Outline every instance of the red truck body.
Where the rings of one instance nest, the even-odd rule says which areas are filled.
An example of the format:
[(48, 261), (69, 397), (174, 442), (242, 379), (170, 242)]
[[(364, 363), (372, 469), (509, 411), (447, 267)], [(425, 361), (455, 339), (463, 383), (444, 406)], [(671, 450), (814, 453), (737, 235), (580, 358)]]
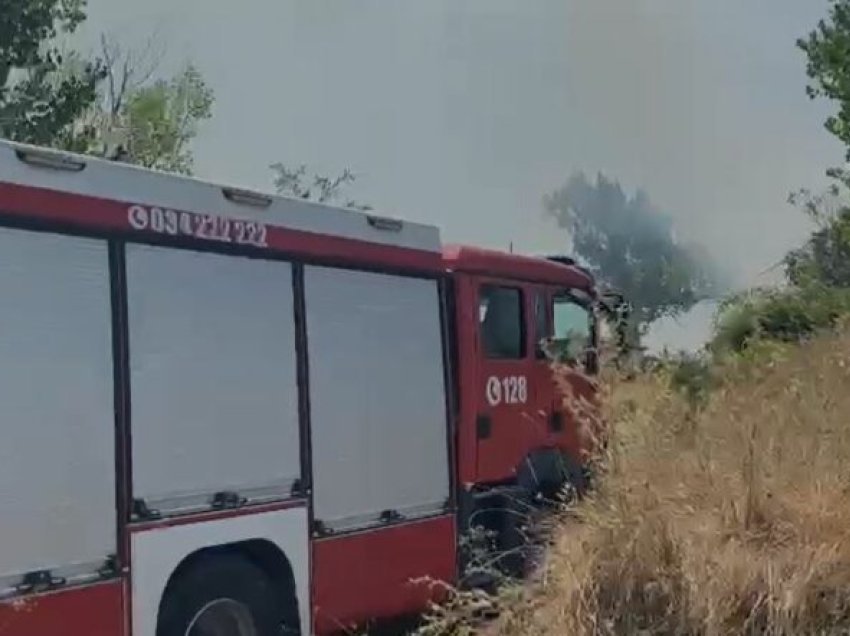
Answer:
[[(572, 264), (470, 247), (442, 246), (437, 228), (141, 170), (134, 167), (0, 141), (0, 383), (0, 427), (9, 443), (0, 455), (0, 594), (0, 636), (193, 636), (219, 621), (252, 624), (256, 633), (328, 633), (421, 610), (441, 593), (421, 581), (427, 577), (455, 584), (463, 565), (458, 544), (479, 510), (516, 493), (531, 498), (583, 480), (583, 450), (575, 421), (555, 386), (544, 343), (567, 328), (581, 331), (586, 345), (594, 345), (597, 293), (591, 275)], [(500, 534), (509, 535), (508, 512), (487, 521)]]

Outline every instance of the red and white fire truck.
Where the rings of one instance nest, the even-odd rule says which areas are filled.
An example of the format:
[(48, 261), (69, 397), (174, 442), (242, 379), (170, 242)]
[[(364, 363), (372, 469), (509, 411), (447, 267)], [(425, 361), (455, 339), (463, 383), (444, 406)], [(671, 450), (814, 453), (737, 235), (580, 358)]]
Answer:
[[(113, 162), (0, 141), (0, 636), (268, 636), (288, 633), (321, 634), (422, 609), (439, 592), (424, 579), (458, 581), (460, 537), (478, 510), (584, 481), (577, 425), (561, 405), (541, 342), (567, 326), (593, 347), (598, 295), (590, 274), (568, 262), (462, 247), (443, 247), (436, 227), (167, 175)], [(510, 535), (510, 513), (489, 519), (499, 536)]]

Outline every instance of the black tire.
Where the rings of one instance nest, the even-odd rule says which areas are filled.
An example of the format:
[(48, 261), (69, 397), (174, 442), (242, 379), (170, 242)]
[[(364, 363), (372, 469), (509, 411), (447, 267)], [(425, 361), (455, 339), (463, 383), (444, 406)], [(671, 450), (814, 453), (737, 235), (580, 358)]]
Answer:
[(216, 601), (234, 601), (249, 612), (256, 636), (280, 636), (285, 633), (298, 633), (291, 630), (284, 632), (280, 608), (283, 602), (273, 584), (263, 571), (242, 557), (225, 554), (206, 558), (191, 566), (168, 585), (159, 610), (156, 636), (185, 636), (200, 612)]

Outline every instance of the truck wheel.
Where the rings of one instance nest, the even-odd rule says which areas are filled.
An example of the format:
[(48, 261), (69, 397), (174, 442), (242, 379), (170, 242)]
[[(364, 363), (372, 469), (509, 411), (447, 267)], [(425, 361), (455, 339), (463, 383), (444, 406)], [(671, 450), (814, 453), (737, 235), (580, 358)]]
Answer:
[(156, 636), (279, 636), (284, 633), (279, 608), (283, 600), (277, 597), (274, 586), (264, 572), (244, 559), (234, 555), (220, 555), (198, 563), (169, 583), (160, 606)]

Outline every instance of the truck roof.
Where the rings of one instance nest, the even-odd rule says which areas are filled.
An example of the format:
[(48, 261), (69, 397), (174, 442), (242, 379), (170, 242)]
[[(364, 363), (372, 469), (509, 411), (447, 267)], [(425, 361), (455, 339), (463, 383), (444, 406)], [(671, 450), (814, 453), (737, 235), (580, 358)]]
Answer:
[[(128, 209), (146, 205), (146, 213), (188, 213), (197, 217), (219, 217), (224, 224), (244, 221), (268, 226), (268, 242), (262, 245), (280, 251), (324, 258), (336, 255), (340, 260), (432, 270), (455, 270), (593, 290), (593, 278), (579, 267), (569, 263), (469, 246), (456, 245), (442, 246), (439, 227), (301, 199), (258, 192), (93, 157), (0, 140), (0, 213), (105, 230), (156, 230), (150, 227), (140, 228), (128, 224)], [(188, 238), (202, 238), (197, 232)], [(183, 235), (179, 228), (175, 239)]]
[(317, 251), (310, 247), (323, 240), (321, 251), (334, 253), (343, 241), (359, 252), (368, 251), (370, 243), (379, 263), (383, 252), (396, 253), (407, 250), (421, 254), (419, 261), (435, 268), (440, 267), (442, 246), (439, 227), (347, 208), (332, 206), (291, 197), (262, 193), (138, 167), (124, 163), (15, 143), (0, 139), (0, 213), (36, 217), (41, 216), (77, 224), (106, 226), (111, 229), (121, 229), (126, 223), (128, 206), (134, 205), (204, 215), (265, 224), (269, 229), (269, 247), (290, 251)]
[(490, 276), (504, 277), (523, 280), (530, 282), (539, 282), (572, 287), (591, 291), (594, 287), (593, 278), (584, 270), (578, 266), (545, 258), (529, 256), (464, 245), (449, 245), (443, 249), (443, 256), (447, 269)]

